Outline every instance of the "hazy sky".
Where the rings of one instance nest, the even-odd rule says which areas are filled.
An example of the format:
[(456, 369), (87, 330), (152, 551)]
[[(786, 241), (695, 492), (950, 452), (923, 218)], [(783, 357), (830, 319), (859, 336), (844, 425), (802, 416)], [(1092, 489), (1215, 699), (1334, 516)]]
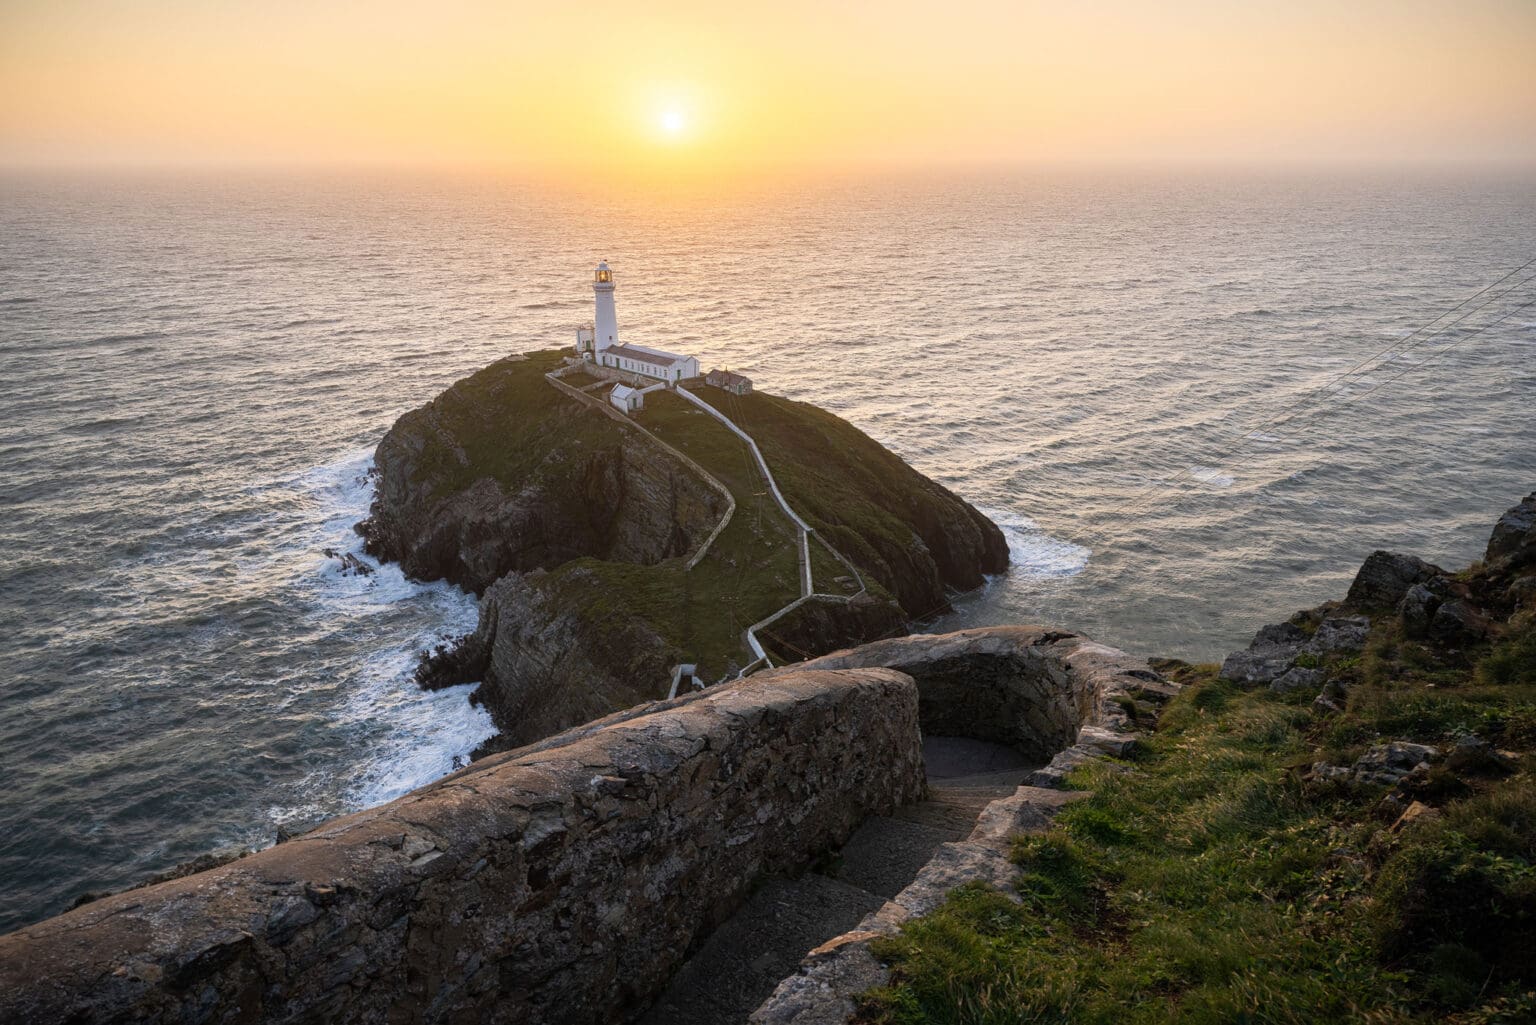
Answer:
[(521, 3), (282, 0), (242, 3), (214, 0), (0, 0), (0, 163), (262, 161), (482, 164), (612, 171), (735, 166), (996, 163), (1078, 161), (1536, 160), (1536, 0), (1202, 2), (786, 0), (770, 3), (670, 2)]

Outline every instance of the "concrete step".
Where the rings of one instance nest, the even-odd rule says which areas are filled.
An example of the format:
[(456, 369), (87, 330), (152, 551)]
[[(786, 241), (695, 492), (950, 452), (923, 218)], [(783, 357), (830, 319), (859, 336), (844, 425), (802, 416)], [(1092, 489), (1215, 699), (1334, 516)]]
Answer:
[(832, 873), (838, 880), (887, 899), (893, 898), (911, 882), (941, 844), (955, 839), (954, 830), (906, 818), (878, 817), (868, 818), (843, 847)]
[(1012, 794), (1017, 786), (991, 787), (949, 788), (930, 785), (928, 800), (899, 809), (892, 816), (904, 821), (928, 827), (942, 834), (945, 841), (963, 840), (970, 835), (981, 811), (989, 802)]
[(640, 1020), (640, 1025), (722, 1025), (745, 1022), (750, 1013), (766, 999), (783, 978), (793, 973), (807, 952), (856, 926), (861, 919), (884, 904), (884, 898), (827, 876), (811, 873), (796, 879), (771, 879), (730, 919), (715, 931), (674, 977), (667, 990)]
[(909, 885), (941, 844), (968, 838), (982, 809), (993, 800), (1011, 795), (1036, 766), (1009, 749), (987, 742), (940, 737), (925, 738), (924, 749), (929, 775), (928, 798), (921, 803), (867, 819), (842, 848), (829, 874), (810, 874), (797, 878), (767, 881), (734, 916), (714, 932), (679, 971), (664, 994), (639, 1021), (639, 1025), (741, 1025), (784, 978), (793, 973), (810, 950), (856, 926), (866, 916)]

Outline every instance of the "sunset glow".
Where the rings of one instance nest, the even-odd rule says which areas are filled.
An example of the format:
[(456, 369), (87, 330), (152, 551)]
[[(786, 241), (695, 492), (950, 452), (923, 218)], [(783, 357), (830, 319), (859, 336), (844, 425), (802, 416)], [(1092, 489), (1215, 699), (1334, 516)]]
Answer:
[(1536, 155), (1536, 5), (1498, 0), (1439, 5), (1286, 3), (1145, 5), (1122, 0), (1092, 6), (993, 2), (721, 5), (690, 1), (584, 9), (460, 0), (432, 8), (394, 0), (376, 6), (69, 2), (0, 6), (0, 162), (15, 163), (242, 161), (486, 164), (552, 168), (584, 167), (597, 149), (609, 160), (640, 167), (661, 158), (699, 168), (1156, 160), (1464, 159), (1529, 160)]
[(658, 126), (663, 134), (672, 139), (676, 139), (680, 137), (686, 132), (688, 125), (686, 116), (680, 109), (671, 108), (661, 112), (658, 118)]

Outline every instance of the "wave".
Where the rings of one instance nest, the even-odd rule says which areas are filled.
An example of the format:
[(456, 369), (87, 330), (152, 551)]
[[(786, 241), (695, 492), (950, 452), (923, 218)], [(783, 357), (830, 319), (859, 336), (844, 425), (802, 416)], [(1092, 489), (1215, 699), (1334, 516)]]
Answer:
[[(478, 683), (427, 692), (413, 678), (419, 652), (472, 629), (479, 615), (476, 597), (444, 582), (422, 583), (408, 579), (396, 563), (380, 563), (365, 553), (353, 525), (367, 514), (375, 489), (371, 448), (360, 448), (301, 476), (297, 482), (320, 507), (317, 543), (310, 542), (309, 570), (321, 583), (315, 595), (320, 614), (346, 623), (413, 606), (409, 629), (396, 643), (363, 658), (352, 675), (349, 692), (333, 714), (338, 735), (359, 744), (347, 781), (339, 781), (342, 800), (355, 810), (383, 803), (437, 779), (469, 760), (470, 753), (497, 732), (488, 713), (468, 700)], [(324, 549), (351, 556), (374, 571), (364, 576), (345, 572), (340, 560), (324, 554)]]
[(1010, 565), (1009, 574), (1037, 578), (1060, 578), (1073, 576), (1081, 572), (1087, 565), (1091, 555), (1091, 549), (1051, 535), (1042, 530), (1028, 516), (1009, 510), (981, 508), (981, 512), (995, 522), (1002, 531), (1009, 547)]
[(1222, 472), (1221, 468), (1195, 465), (1189, 467), (1189, 472), (1192, 479), (1198, 483), (1204, 484), (1217, 488), (1227, 488), (1235, 483), (1235, 477)]

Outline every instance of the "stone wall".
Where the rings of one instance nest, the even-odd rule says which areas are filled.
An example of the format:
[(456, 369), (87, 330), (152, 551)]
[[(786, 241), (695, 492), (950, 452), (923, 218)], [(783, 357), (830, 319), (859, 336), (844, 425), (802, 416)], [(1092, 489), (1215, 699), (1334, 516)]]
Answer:
[(864, 646), (798, 665), (796, 670), (844, 668), (873, 662), (902, 667), (919, 686), (925, 732), (991, 739), (1045, 754), (1051, 761), (1011, 795), (987, 804), (967, 840), (942, 844), (911, 884), (849, 931), (813, 950), (750, 1017), (750, 1025), (845, 1025), (854, 1016), (858, 994), (889, 982), (889, 971), (874, 953), (874, 941), (897, 932), (906, 922), (936, 910), (955, 887), (980, 882), (1018, 900), (1013, 884), (1018, 872), (1009, 855), (1016, 835), (1043, 830), (1060, 807), (1086, 794), (1060, 789), (1071, 770), (1092, 759), (1127, 756), (1137, 742), (1137, 726), (1125, 706), (1158, 707), (1178, 690), (1141, 660), (1075, 633), (1021, 626), (984, 628), (934, 636), (911, 636)]
[(884, 669), (782, 673), (632, 709), (535, 745), (491, 758), (390, 804), (337, 820), (294, 840), (206, 872), (110, 897), (0, 938), (0, 1022), (154, 1022), (621, 1022), (644, 1008), (695, 942), (733, 911), (755, 879), (795, 869), (847, 837), (862, 820), (918, 798), (924, 784), (915, 688), (909, 677)]
[(1032, 626), (1007, 626), (970, 629), (942, 635), (909, 635), (830, 654), (774, 673), (881, 666), (893, 668), (913, 677), (919, 688), (920, 716), (923, 732), (937, 736), (962, 736), (1005, 744), (1044, 762), (1078, 742), (1080, 728), (1124, 726), (1125, 714), (1113, 700), (1114, 694), (1158, 679), (1142, 662), (1075, 633)]

